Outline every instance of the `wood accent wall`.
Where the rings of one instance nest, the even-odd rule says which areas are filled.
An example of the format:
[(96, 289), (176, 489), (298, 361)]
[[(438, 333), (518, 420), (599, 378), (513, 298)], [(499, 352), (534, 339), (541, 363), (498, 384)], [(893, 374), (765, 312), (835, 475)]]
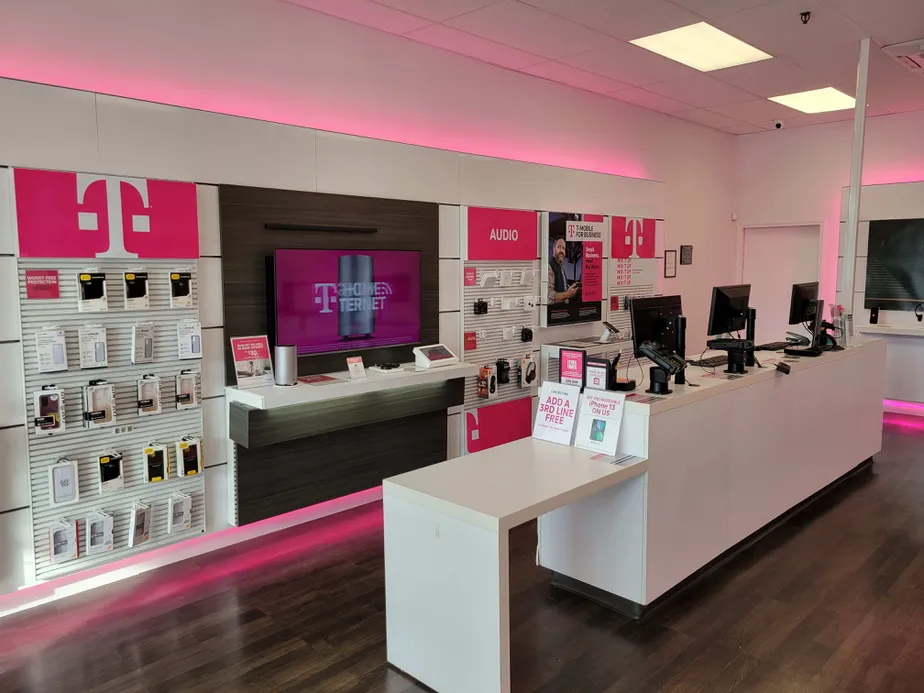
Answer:
[[(430, 203), (225, 185), (219, 188), (224, 305), (224, 324), (226, 359), (226, 382), (233, 386), (235, 378), (229, 342), (231, 337), (267, 334), (266, 259), (278, 248), (379, 250), (419, 250), (421, 254), (421, 344), (439, 342), (439, 205)], [(413, 360), (412, 345), (303, 356), (299, 358), (299, 375), (345, 370), (346, 355), (362, 355), (367, 366), (379, 362), (408, 362)], [(311, 230), (267, 230), (267, 223), (298, 225), (319, 228), (375, 228), (375, 233), (330, 232)]]

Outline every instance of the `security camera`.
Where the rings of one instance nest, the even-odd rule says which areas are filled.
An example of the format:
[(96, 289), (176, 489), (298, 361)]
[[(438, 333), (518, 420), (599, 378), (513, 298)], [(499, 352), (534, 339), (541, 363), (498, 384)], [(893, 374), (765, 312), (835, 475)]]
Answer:
[(778, 120), (774, 122), (774, 128), (778, 130), (783, 128), (785, 126), (784, 125), (783, 121), (779, 120)]

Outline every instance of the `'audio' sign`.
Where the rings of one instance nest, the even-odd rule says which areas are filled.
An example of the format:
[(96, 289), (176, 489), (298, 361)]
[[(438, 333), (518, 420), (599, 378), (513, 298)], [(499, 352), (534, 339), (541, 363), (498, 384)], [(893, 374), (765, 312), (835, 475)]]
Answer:
[(535, 260), (538, 256), (539, 217), (537, 212), (514, 210), (469, 207), (467, 218), (467, 260)]

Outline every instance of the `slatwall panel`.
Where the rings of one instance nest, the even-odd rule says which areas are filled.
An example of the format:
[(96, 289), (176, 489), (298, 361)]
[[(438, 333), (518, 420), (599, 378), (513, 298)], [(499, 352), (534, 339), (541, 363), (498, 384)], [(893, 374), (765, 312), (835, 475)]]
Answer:
[[(191, 267), (194, 308), (170, 309), (168, 271), (190, 265), (189, 261), (143, 261), (149, 276), (150, 310), (125, 311), (122, 272), (141, 267), (143, 263), (120, 260), (19, 260), (19, 286), (22, 315), (23, 347), (27, 405), (28, 439), (36, 579), (45, 580), (76, 572), (189, 538), (205, 531), (204, 474), (178, 479), (173, 443), (188, 435), (203, 438), (202, 408), (175, 410), (175, 376), (185, 369), (200, 371), (200, 360), (179, 360), (175, 325), (182, 320), (199, 320), (196, 266)], [(116, 426), (96, 429), (82, 428), (83, 388), (92, 379), (104, 379), (113, 384), (116, 398)], [(32, 393), (51, 383), (65, 392), (65, 433), (37, 436), (31, 424), (33, 416)], [(54, 324), (66, 330), (69, 371), (38, 374), (35, 333)], [(50, 506), (48, 467), (63, 457), (78, 460), (80, 499), (77, 504), (55, 507)], [(92, 265), (107, 273), (108, 312), (77, 313), (77, 274)], [(108, 368), (81, 370), (79, 366), (78, 328), (85, 324), (102, 324), (107, 330)], [(56, 565), (50, 564), (48, 529), (58, 519), (79, 520), (80, 558)], [(106, 554), (86, 557), (84, 517), (98, 507), (114, 518), (114, 549)], [(50, 300), (26, 300), (25, 269), (58, 269), (61, 298)], [(171, 479), (156, 484), (145, 484), (142, 448), (151, 441), (168, 445)], [(109, 449), (123, 454), (124, 490), (99, 494), (97, 457)], [(134, 323), (151, 321), (155, 326), (155, 362), (148, 364), (131, 365), (131, 334)], [(136, 380), (150, 372), (160, 377), (162, 414), (138, 417)], [(127, 545), (131, 505), (136, 500), (152, 506), (150, 541), (130, 549)], [(167, 534), (168, 498), (178, 491), (192, 496), (192, 529)], [(201, 402), (201, 376), (196, 388)]]
[[(509, 340), (503, 340), (503, 329), (514, 326), (530, 327), (535, 334), (539, 324), (539, 305), (532, 309), (525, 308), (525, 296), (539, 296), (540, 284), (537, 274), (538, 261), (473, 261), (464, 263), (466, 268), (476, 268), (478, 286), (464, 288), (464, 296), (462, 309), (464, 332), (486, 332), (485, 337), (478, 336), (476, 350), (463, 352), (463, 361), (478, 366), (493, 364), (500, 358), (507, 358), (511, 365), (510, 383), (498, 385), (498, 396), (492, 399), (479, 398), (477, 394), (477, 377), (467, 378), (465, 394), (465, 407), (469, 409), (476, 407), (538, 394), (538, 382), (529, 388), (520, 388), (516, 383), (516, 360), (531, 353), (539, 367), (539, 348), (536, 336), (531, 343), (521, 342), (519, 331)], [(479, 298), (489, 302), (493, 299), (521, 299), (520, 307), (504, 312), (498, 302), (491, 306), (487, 315), (475, 315), (473, 305)], [(484, 287), (480, 286), (483, 276), (508, 270), (513, 272), (513, 286), (502, 287), (498, 279), (489, 279)], [(524, 271), (533, 271), (535, 278), (533, 282), (521, 286), (520, 282)]]

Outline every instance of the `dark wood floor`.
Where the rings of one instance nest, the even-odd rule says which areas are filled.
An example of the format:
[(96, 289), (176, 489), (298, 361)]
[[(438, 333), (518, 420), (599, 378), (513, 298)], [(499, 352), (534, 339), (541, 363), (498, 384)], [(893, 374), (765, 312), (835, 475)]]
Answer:
[[(924, 422), (918, 429), (890, 424), (873, 473), (851, 481), (831, 499), (795, 519), (744, 554), (637, 623), (550, 587), (546, 573), (534, 565), (534, 527), (518, 528), (512, 540), (513, 686), (515, 693), (775, 692), (830, 693), (924, 691)], [(0, 691), (121, 693), (175, 691), (306, 691), (314, 693), (403, 693), (425, 690), (386, 666), (381, 514), (378, 504), (273, 536), (267, 543), (242, 545), (138, 577), (102, 592), (88, 593), (0, 621)]]

